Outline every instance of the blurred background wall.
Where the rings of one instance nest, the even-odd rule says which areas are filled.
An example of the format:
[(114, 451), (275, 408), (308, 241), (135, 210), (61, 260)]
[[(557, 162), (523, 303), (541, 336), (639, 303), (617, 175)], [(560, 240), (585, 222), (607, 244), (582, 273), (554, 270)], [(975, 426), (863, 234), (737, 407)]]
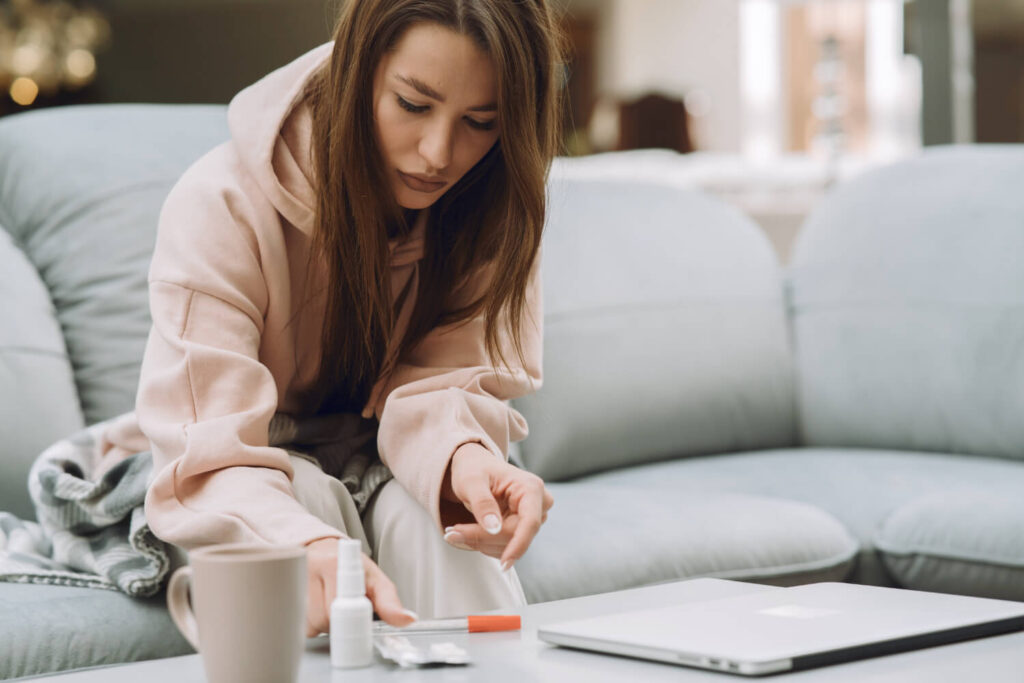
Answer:
[[(874, 165), (891, 162), (933, 144), (1024, 141), (1024, 0), (554, 0), (570, 46), (565, 72), (569, 107), (566, 117), (565, 152), (579, 168), (605, 173), (601, 164), (612, 157), (632, 175), (704, 189), (737, 204), (764, 227), (784, 259), (800, 223), (826, 189)], [(0, 0), (0, 116), (48, 106), (107, 102), (226, 103), (239, 89), (329, 38), (342, 0)]]
[[(577, 132), (573, 152), (601, 151), (620, 147), (613, 115), (627, 103), (653, 93), (683, 102), (692, 149), (739, 152), (751, 126), (750, 92), (744, 90), (749, 65), (759, 68), (761, 85), (776, 89), (777, 112), (753, 111), (758, 124), (776, 116), (782, 150), (797, 151), (810, 147), (808, 128), (815, 96), (815, 70), (831, 37), (846, 74), (845, 106), (847, 143), (864, 139), (867, 89), (877, 85), (864, 81), (872, 59), (872, 46), (883, 40), (897, 40), (899, 54), (912, 60), (891, 58), (880, 66), (893, 72), (883, 86), (902, 91), (920, 88), (921, 110), (913, 112), (924, 145), (955, 141), (1018, 141), (1024, 137), (1024, 0), (663, 0), (556, 0), (573, 49), (569, 86), (572, 96), (571, 130)], [(16, 77), (31, 75), (32, 53), (55, 49), (60, 32), (40, 19), (94, 7), (109, 25), (109, 37), (95, 51), (95, 75), (86, 86), (55, 91), (46, 83), (29, 105), (4, 96), (0, 115), (26, 108), (76, 102), (224, 102), (246, 84), (329, 38), (340, 0), (0, 0), (0, 84), (6, 92)]]
[[(0, 27), (5, 22), (20, 29), (13, 37), (0, 31), (0, 87), (5, 83), (3, 72), (11, 70), (19, 60), (32, 64), (34, 54), (61, 50), (61, 43), (68, 41), (64, 31), (77, 13), (89, 8), (96, 10), (107, 25), (107, 37), (95, 48), (95, 78), (84, 88), (57, 91), (44, 87), (33, 106), (74, 103), (117, 102), (226, 102), (233, 93), (308, 49), (329, 39), (338, 0), (95, 0), (87, 3), (62, 0), (0, 0)], [(9, 99), (0, 112), (9, 113), (15, 110)], [(46, 69), (36, 69), (42, 76), (40, 83), (50, 80)]]
[(98, 0), (93, 4), (107, 15), (112, 27), (112, 38), (109, 49), (99, 53), (95, 100), (107, 102), (224, 102), (235, 92), (316, 45), (329, 40), (336, 10), (324, 0)]

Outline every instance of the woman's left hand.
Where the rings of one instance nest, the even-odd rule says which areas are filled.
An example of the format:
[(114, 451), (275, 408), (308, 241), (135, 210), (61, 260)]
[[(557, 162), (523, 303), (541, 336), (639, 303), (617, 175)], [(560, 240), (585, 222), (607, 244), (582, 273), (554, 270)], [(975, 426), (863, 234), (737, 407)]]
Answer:
[(497, 458), (481, 444), (472, 443), (461, 446), (453, 456), (442, 487), (442, 519), (446, 525), (445, 540), (455, 547), (466, 550), (476, 550), (501, 560), (502, 568), (507, 570), (524, 554), (547, 517), (547, 513), (553, 504), (553, 498), (539, 477)]

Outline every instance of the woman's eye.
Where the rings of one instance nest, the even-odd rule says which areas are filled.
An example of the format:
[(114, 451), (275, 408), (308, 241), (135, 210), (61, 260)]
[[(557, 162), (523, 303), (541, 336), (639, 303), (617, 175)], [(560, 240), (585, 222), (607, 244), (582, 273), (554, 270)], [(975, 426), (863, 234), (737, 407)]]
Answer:
[(482, 122), (475, 120), (471, 118), (467, 118), (467, 123), (473, 128), (484, 131), (489, 131), (495, 129), (495, 121)]
[(427, 110), (429, 108), (426, 106), (417, 106), (406, 100), (402, 96), (397, 96), (397, 100), (400, 107), (412, 113), (421, 113)]
[[(411, 113), (417, 114), (425, 112), (429, 109), (429, 105), (415, 105), (399, 95), (396, 95), (397, 102), (401, 108)], [(495, 120), (484, 122), (478, 121), (469, 117), (466, 117), (467, 124), (472, 128), (483, 131), (489, 131), (495, 129), (496, 125)]]

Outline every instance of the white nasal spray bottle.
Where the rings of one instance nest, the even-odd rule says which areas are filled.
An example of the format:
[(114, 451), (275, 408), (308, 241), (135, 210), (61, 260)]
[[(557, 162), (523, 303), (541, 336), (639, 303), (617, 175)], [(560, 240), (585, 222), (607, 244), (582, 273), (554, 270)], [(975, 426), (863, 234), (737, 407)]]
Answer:
[(330, 645), (331, 665), (335, 668), (355, 668), (369, 666), (373, 660), (372, 627), (373, 613), (371, 601), (365, 596), (365, 579), (360, 540), (341, 538), (338, 543), (336, 597), (330, 606)]

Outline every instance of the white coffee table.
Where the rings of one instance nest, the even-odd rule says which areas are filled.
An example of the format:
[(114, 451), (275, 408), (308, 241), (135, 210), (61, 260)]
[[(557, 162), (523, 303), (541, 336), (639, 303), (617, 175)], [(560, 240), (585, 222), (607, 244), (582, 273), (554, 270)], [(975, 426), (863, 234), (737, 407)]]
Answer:
[[(327, 638), (309, 639), (300, 674), (301, 683), (365, 683), (383, 681), (410, 683), (422, 681), (465, 682), (486, 681), (490, 683), (536, 681), (563, 683), (568, 681), (648, 683), (690, 681), (741, 681), (744, 677), (552, 647), (536, 639), (537, 626), (558, 621), (727, 596), (751, 591), (753, 585), (713, 579), (697, 579), (625, 591), (532, 605), (523, 610), (523, 631), (506, 633), (408, 636), (422, 642), (451, 641), (468, 650), (474, 662), (469, 666), (414, 670), (403, 670), (380, 661), (367, 669), (339, 671), (330, 668)], [(842, 682), (887, 681), (894, 683), (931, 683), (973, 681), (1021, 681), (1024, 673), (1024, 633), (1017, 633), (768, 678), (772, 681), (785, 680)], [(74, 672), (32, 680), (62, 683), (202, 683), (206, 680), (198, 654)]]

